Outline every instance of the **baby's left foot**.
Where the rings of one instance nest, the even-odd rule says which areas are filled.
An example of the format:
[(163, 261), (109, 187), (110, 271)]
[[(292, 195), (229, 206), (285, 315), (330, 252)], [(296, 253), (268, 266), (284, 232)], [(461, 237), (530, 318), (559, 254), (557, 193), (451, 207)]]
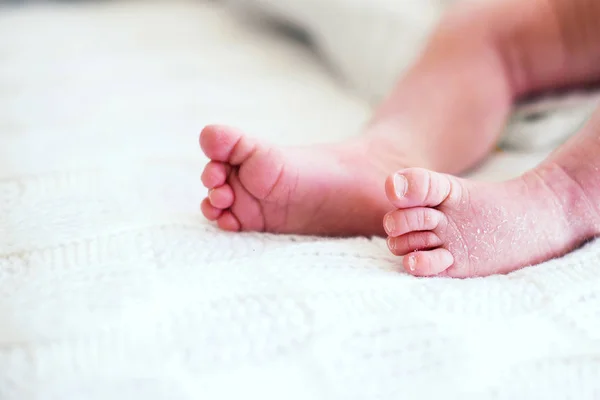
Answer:
[[(406, 169), (389, 178), (386, 184), (388, 197), (397, 210), (387, 214), (384, 219), (384, 226), (388, 236), (388, 247), (395, 255), (404, 256), (403, 265), (407, 272), (416, 276), (433, 276), (437, 275), (463, 278), (511, 272), (522, 267), (539, 263), (564, 254), (573, 249), (598, 232), (590, 226), (591, 218), (596, 219), (596, 215), (590, 210), (578, 211), (581, 202), (574, 199), (581, 191), (567, 180), (554, 182), (551, 188), (538, 174), (529, 174), (515, 180), (499, 184), (481, 183), (461, 179), (420, 169)], [(555, 176), (560, 175), (561, 170), (548, 171)]]
[(599, 112), (594, 121), (577, 136), (537, 168), (514, 180), (502, 183), (479, 183), (421, 169), (405, 169), (387, 179), (386, 188), (388, 198), (397, 209), (384, 217), (384, 226), (388, 236), (388, 246), (395, 255), (404, 256), (403, 265), (407, 272), (416, 276), (447, 276), (463, 278), (511, 272), (523, 267), (540, 263), (567, 253), (600, 233), (600, 119)]

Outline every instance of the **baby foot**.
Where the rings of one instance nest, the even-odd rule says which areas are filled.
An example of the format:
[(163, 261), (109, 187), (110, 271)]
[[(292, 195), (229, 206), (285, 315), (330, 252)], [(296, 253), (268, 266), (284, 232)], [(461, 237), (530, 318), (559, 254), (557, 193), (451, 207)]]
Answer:
[(317, 146), (302, 148), (279, 149), (257, 141), (234, 129), (221, 126), (208, 126), (202, 132), (200, 138), (201, 148), (210, 160), (202, 175), (202, 182), (209, 190), (208, 196), (202, 203), (202, 211), (206, 218), (217, 222), (220, 228), (230, 231), (265, 231), (277, 233), (328, 235), (384, 235), (380, 219), (392, 208), (381, 189), (390, 167), (406, 165), (396, 158), (384, 162), (382, 157), (369, 157), (364, 145)]
[(386, 188), (387, 197), (397, 209), (384, 217), (384, 226), (388, 236), (388, 247), (395, 255), (404, 256), (403, 264), (406, 271), (416, 276), (446, 276), (464, 278), (511, 272), (525, 266), (539, 263), (564, 254), (598, 233), (598, 215), (586, 200), (587, 190), (598, 182), (581, 185), (565, 174), (565, 169), (552, 161), (512, 181), (497, 184), (476, 182), (436, 173), (423, 169), (406, 169), (388, 178)]
[[(445, 55), (444, 46), (434, 45), (429, 53), (409, 71), (378, 109), (361, 137), (336, 145), (327, 145), (299, 148), (279, 149), (254, 140), (234, 129), (217, 126), (206, 127), (201, 134), (201, 147), (211, 161), (203, 172), (202, 182), (211, 191), (202, 204), (202, 212), (209, 220), (216, 220), (221, 228), (231, 231), (264, 231), (282, 233), (349, 236), (354, 235), (385, 235), (381, 220), (392, 207), (381, 189), (389, 173), (403, 167), (422, 167), (450, 173), (459, 173), (479, 163), (493, 147), (510, 109), (511, 97), (502, 73), (497, 70), (494, 63), (481, 62), (476, 51), (473, 60), (458, 57), (451, 62), (439, 62), (439, 56)], [(485, 76), (486, 85), (471, 85), (474, 76)], [(474, 65), (478, 66), (473, 73), (469, 72)]]

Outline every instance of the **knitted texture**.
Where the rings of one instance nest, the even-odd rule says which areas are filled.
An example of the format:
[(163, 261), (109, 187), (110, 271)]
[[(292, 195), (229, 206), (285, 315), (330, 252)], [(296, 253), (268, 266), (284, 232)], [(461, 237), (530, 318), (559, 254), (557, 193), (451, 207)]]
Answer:
[[(400, 272), (400, 260), (388, 254), (383, 240), (361, 238), (338, 240), (256, 234), (227, 234), (202, 220), (197, 205), (205, 193), (198, 179), (204, 162), (197, 144), (197, 132), (205, 123), (226, 121), (284, 145), (339, 139), (356, 132), (369, 115), (369, 106), (340, 89), (317, 60), (300, 45), (244, 24), (213, 3), (189, 2), (80, 3), (3, 8), (0, 13), (0, 352), (0, 399), (7, 399), (355, 399), (467, 399), (564, 398), (591, 399), (600, 397), (600, 248), (596, 242), (566, 257), (509, 275), (472, 280), (416, 279)], [(517, 156), (506, 154), (497, 156), (478, 173), (489, 179), (502, 179), (534, 164), (544, 155)]]

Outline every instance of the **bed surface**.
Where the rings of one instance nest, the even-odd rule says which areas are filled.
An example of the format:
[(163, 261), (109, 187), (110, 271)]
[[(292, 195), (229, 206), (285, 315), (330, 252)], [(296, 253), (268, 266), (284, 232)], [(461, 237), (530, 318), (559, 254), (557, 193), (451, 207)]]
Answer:
[[(15, 6), (0, 7), (0, 399), (130, 399), (231, 399), (236, 398), (289, 399), (446, 398), (594, 398), (600, 395), (600, 247), (594, 242), (567, 257), (508, 275), (472, 280), (416, 279), (399, 271), (399, 261), (387, 253), (383, 239), (339, 239), (223, 233), (202, 219), (197, 206), (205, 193), (198, 178), (205, 161), (197, 145), (198, 131), (207, 123), (226, 122), (283, 145), (335, 140), (358, 133), (370, 112), (369, 106), (335, 80), (325, 65), (302, 45), (236, 17), (214, 2), (164, 1)], [(499, 153), (473, 174), (480, 179), (506, 179), (536, 164), (545, 154)]]

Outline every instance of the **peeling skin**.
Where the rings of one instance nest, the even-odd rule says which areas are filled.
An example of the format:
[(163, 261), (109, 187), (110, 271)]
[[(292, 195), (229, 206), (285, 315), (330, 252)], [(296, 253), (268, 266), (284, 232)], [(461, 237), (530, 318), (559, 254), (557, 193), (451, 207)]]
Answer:
[[(484, 183), (466, 180), (420, 169), (411, 169), (404, 172), (412, 183), (404, 199), (389, 198), (398, 209), (391, 213), (401, 219), (401, 214), (412, 207), (430, 206), (445, 217), (444, 229), (437, 228), (432, 231), (443, 241), (440, 247), (426, 249), (408, 249), (408, 251), (421, 250), (419, 257), (412, 258), (410, 273), (419, 276), (441, 275), (462, 278), (512, 272), (523, 267), (536, 264), (565, 254), (592, 238), (600, 235), (600, 176), (596, 173), (600, 166), (600, 146), (595, 138), (600, 130), (600, 109), (588, 126), (538, 167), (513, 180), (501, 183)], [(451, 196), (434, 197), (449, 185), (452, 192), (466, 193), (461, 200)], [(409, 233), (402, 237), (389, 239), (393, 243), (401, 243)], [(447, 265), (448, 260), (440, 250), (449, 253), (453, 262)], [(425, 205), (410, 199), (424, 199)], [(429, 174), (427, 180), (421, 177)]]

